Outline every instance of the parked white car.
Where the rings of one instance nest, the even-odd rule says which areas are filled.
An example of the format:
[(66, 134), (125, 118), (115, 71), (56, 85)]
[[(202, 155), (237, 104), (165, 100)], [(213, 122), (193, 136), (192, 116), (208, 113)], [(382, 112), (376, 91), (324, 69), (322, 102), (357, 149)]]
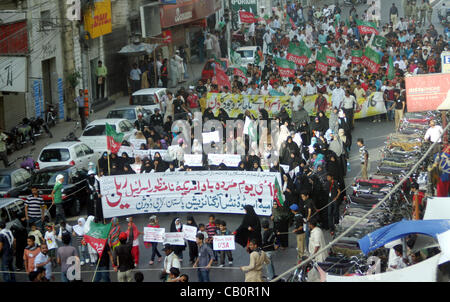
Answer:
[(96, 152), (91, 148), (82, 142), (61, 142), (51, 144), (43, 148), (38, 158), (37, 163), (37, 167), (40, 169), (53, 166), (64, 166), (71, 165), (80, 168), (88, 169), (89, 162), (93, 162), (96, 164), (101, 155), (101, 152)]
[(257, 54), (259, 50), (261, 50), (259, 46), (248, 46), (246, 47), (241, 47), (236, 50), (237, 53), (240, 54), (241, 58), (241, 66), (246, 68), (248, 64), (253, 64), (255, 63)]
[(96, 152), (102, 153), (107, 150), (106, 123), (110, 124), (114, 130), (118, 133), (124, 133), (124, 140), (128, 140), (136, 131), (132, 123), (126, 119), (99, 119), (101, 120), (96, 120), (87, 125), (81, 136), (79, 138), (80, 141), (84, 143)]
[(142, 89), (135, 92), (132, 95), (131, 105), (140, 106), (147, 110), (154, 112), (156, 108), (161, 110), (161, 114), (165, 114), (165, 108), (164, 99), (167, 92), (167, 88), (148, 88), (146, 89)]

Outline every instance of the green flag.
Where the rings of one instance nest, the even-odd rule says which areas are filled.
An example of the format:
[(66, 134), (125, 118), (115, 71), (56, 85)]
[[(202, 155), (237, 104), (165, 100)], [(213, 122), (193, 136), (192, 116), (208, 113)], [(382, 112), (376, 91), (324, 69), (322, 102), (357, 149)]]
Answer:
[(356, 19), (356, 22), (358, 30), (361, 35), (370, 34), (380, 35), (378, 30), (375, 22), (359, 20), (360, 19)]
[(231, 61), (233, 65), (235, 65), (240, 66), (242, 63), (242, 58), (240, 54), (232, 50), (231, 51), (230, 53), (231, 57)]
[(373, 40), (372, 42), (372, 46), (377, 48), (384, 49), (386, 48), (387, 39), (384, 37), (376, 35)]
[(386, 75), (387, 75), (387, 76), (389, 80), (393, 80), (395, 77), (395, 70), (393, 62), (393, 59), (391, 55), (389, 58), (389, 64)]
[(86, 242), (87, 243), (91, 245), (91, 247), (95, 249), (99, 255), (99, 258), (101, 258), (103, 252), (106, 244), (111, 227), (111, 223), (104, 225), (105, 224), (94, 223), (92, 220), (87, 227), (89, 230), (84, 236), (83, 238)]
[(316, 70), (323, 73), (324, 74), (326, 74), (328, 69), (327, 60), (326, 56), (321, 52), (317, 51), (316, 64)]
[(362, 58), (362, 65), (366, 67), (370, 73), (377, 73), (381, 63), (381, 55), (370, 47), (368, 46), (367, 46), (364, 52), (364, 54)]
[(278, 178), (275, 178), (275, 184), (274, 195), (274, 199), (280, 207), (284, 206), (284, 197), (282, 191), (282, 190), (278, 181)]
[(286, 59), (298, 65), (304, 66), (308, 64), (309, 57), (311, 56), (311, 52), (304, 42), (302, 40), (303, 44), (301, 42), (299, 46), (293, 43), (290, 43), (287, 53)]
[(361, 59), (363, 55), (363, 50), (352, 50), (352, 64), (361, 64)]
[(275, 62), (278, 68), (281, 77), (294, 77), (295, 75), (296, 64), (292, 62), (282, 58), (275, 58)]
[(105, 130), (107, 138), (107, 150), (111, 151), (111, 153), (118, 153), (124, 138), (124, 133), (117, 133), (113, 127), (110, 124), (106, 123), (105, 126)]
[(336, 56), (330, 49), (324, 46), (322, 48), (322, 52), (325, 56), (327, 61), (327, 65), (330, 66), (335, 66), (337, 65), (337, 61)]

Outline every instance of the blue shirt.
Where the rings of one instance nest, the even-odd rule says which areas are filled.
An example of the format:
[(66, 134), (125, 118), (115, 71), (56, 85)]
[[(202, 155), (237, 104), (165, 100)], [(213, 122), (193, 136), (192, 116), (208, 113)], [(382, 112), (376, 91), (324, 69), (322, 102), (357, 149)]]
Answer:
[[(198, 246), (198, 267), (206, 267), (212, 258), (213, 260), (214, 258), (214, 254), (212, 250), (207, 244), (204, 243), (200, 246)], [(199, 269), (202, 271), (207, 271), (207, 269)]]

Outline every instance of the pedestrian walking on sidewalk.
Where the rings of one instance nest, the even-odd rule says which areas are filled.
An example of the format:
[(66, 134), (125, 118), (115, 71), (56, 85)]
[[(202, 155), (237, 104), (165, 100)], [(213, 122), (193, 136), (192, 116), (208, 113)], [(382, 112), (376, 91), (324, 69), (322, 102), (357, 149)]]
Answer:
[(360, 149), (359, 148), (361, 167), (361, 178), (365, 180), (369, 179), (368, 178), (368, 170), (369, 158), (369, 154), (365, 147), (364, 142), (365, 141), (361, 138), (360, 137), (357, 141), (357, 144)]
[(85, 107), (85, 102), (82, 89), (79, 89), (79, 96), (75, 98), (74, 102), (77, 104), (78, 113), (80, 117), (81, 125), (82, 129), (84, 130), (86, 126)]

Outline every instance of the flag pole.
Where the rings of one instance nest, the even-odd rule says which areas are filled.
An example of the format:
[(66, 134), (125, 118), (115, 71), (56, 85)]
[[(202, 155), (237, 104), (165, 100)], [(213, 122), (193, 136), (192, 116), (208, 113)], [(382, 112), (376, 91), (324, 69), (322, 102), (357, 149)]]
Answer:
[(109, 177), (111, 173), (110, 172), (110, 153), (108, 149), (108, 175)]
[(93, 277), (91, 282), (94, 282), (95, 278), (99, 265), (100, 259), (101, 261), (101, 256), (99, 255), (96, 267), (94, 273)]

